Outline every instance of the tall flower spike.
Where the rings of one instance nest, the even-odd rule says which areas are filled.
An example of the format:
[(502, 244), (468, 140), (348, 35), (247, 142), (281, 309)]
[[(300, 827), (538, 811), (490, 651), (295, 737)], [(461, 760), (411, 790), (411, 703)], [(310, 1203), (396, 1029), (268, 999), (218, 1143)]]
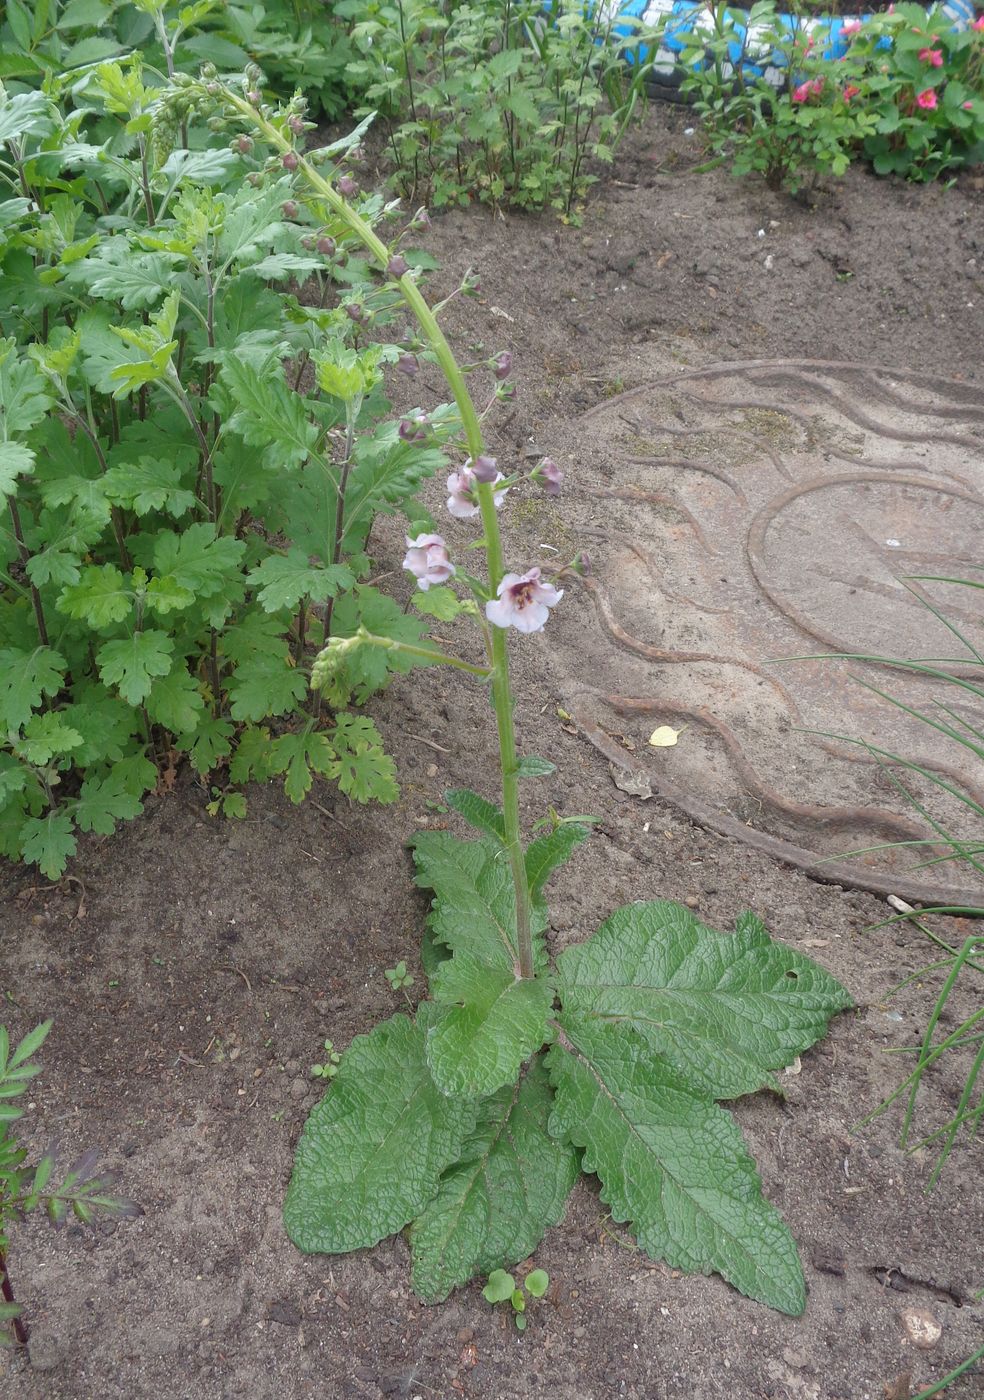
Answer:
[(552, 584), (542, 581), (540, 567), (534, 567), (522, 576), (512, 573), (505, 574), (497, 587), (497, 599), (486, 602), (486, 617), (494, 625), (501, 628), (513, 627), (520, 632), (528, 634), (542, 629), (549, 617), (549, 611), (563, 598), (563, 590), (557, 590)]

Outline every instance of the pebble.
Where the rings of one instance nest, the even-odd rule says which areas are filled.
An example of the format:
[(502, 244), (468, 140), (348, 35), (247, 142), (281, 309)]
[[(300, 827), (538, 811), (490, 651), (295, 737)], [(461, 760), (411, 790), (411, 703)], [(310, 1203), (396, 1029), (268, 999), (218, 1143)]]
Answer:
[(921, 1349), (932, 1349), (941, 1338), (943, 1329), (942, 1325), (932, 1312), (924, 1308), (911, 1308), (902, 1312), (901, 1316), (904, 1328), (909, 1338), (915, 1346)]
[(301, 1062), (295, 1059), (291, 1059), (286, 1062), (284, 1067), (286, 1072), (290, 1075), (295, 1076), (299, 1074), (302, 1068)]
[(290, 1085), (290, 1096), (296, 1100), (301, 1100), (306, 1096), (309, 1086), (307, 1081), (302, 1078), (295, 1078)]

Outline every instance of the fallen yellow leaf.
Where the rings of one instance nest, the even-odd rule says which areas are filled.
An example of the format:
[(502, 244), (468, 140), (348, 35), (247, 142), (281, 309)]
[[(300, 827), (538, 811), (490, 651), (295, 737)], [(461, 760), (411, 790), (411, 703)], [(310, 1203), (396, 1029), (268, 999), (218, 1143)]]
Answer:
[(675, 729), (668, 725), (658, 727), (650, 736), (648, 743), (655, 747), (671, 747), (677, 744), (679, 735), (684, 731)]

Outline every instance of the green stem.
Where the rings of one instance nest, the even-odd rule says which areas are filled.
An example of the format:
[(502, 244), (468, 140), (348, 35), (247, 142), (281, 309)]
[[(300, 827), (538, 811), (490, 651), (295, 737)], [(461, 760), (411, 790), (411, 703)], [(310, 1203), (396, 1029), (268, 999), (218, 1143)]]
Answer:
[[(517, 938), (517, 968), (519, 977), (531, 979), (535, 975), (531, 931), (529, 886), (520, 827), (518, 765), (506, 635), (504, 629), (492, 628), (492, 691), (497, 721), (506, 848), (508, 852), (515, 891)], [(411, 277), (405, 275), (394, 280), (434, 352), (458, 408), (470, 457), (474, 461), (485, 452), (481, 423), (458, 364), (432, 310)], [(385, 243), (308, 160), (301, 155), (297, 171), (370, 252), (385, 273), (390, 253)], [(477, 489), (485, 538), (485, 545), (491, 593), (495, 594), (504, 572), (502, 544), (491, 484), (480, 484)], [(284, 153), (294, 148), (276, 127), (236, 94), (226, 90), (225, 100), (261, 132), (272, 146)]]

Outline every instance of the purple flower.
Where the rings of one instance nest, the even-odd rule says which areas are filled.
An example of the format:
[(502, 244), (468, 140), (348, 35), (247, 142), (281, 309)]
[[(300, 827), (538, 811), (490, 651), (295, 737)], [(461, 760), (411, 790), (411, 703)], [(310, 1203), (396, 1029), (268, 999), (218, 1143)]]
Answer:
[(358, 182), (351, 176), (347, 174), (340, 177), (337, 182), (337, 187), (338, 191), (343, 197), (347, 199), (351, 198), (358, 193), (359, 187)]
[(411, 378), (415, 377), (418, 373), (420, 368), (418, 359), (415, 355), (408, 353), (403, 353), (399, 357), (396, 363), (396, 367), (399, 372)]
[(398, 430), (398, 436), (402, 442), (425, 441), (428, 435), (429, 420), (426, 415), (421, 415), (415, 418), (406, 418), (401, 420)]
[[(447, 507), (452, 516), (459, 519), (473, 518), (480, 513), (475, 491), (479, 477), (467, 461), (462, 467), (449, 475), (447, 482), (449, 493)], [(494, 494), (494, 502), (496, 509), (500, 507), (506, 496), (508, 488)], [(496, 473), (491, 481), (493, 485), (504, 478), (501, 473)]]
[(481, 455), (475, 460), (473, 469), (476, 480), (485, 484), (489, 484), (503, 478), (497, 468), (497, 460), (493, 457)]
[(411, 228), (418, 230), (430, 228), (432, 223), (427, 209), (422, 207), (415, 214), (411, 224)]
[(541, 568), (535, 567), (522, 576), (512, 573), (505, 574), (498, 586), (497, 599), (486, 603), (486, 618), (499, 628), (515, 627), (520, 632), (531, 633), (542, 629), (549, 617), (549, 610), (563, 598), (563, 590), (557, 590), (552, 584), (541, 581)]
[(496, 356), (492, 362), (492, 366), (495, 379), (501, 381), (506, 380), (511, 372), (513, 360), (512, 352), (508, 351), (503, 351)]
[(550, 457), (543, 459), (533, 473), (534, 478), (541, 484), (548, 495), (556, 496), (560, 494), (564, 473)]
[(455, 566), (451, 563), (444, 539), (437, 534), (421, 534), (415, 539), (406, 536), (408, 551), (403, 562), (403, 568), (411, 572), (417, 580), (420, 590), (426, 592), (433, 585), (443, 584), (457, 572)]
[(409, 270), (409, 265), (402, 254), (397, 253), (390, 257), (387, 266), (387, 273), (390, 277), (399, 278), (405, 275)]

